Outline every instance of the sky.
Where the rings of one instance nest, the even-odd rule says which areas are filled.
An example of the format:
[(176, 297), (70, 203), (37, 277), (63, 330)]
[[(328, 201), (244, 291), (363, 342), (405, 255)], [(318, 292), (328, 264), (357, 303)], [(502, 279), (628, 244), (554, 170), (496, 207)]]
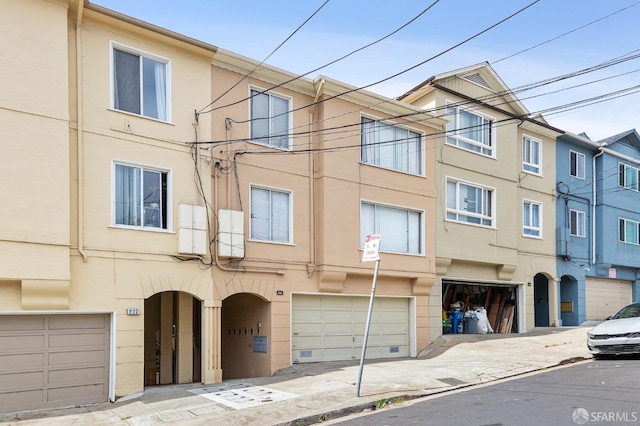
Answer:
[[(487, 61), (532, 114), (541, 113), (551, 125), (575, 134), (584, 134), (596, 141), (640, 126), (640, 0), (466, 0), (236, 0), (92, 0), (93, 3), (236, 53), (309, 78), (323, 75), (357, 87), (367, 86), (385, 79), (367, 90), (392, 98), (402, 95), (431, 76)], [(308, 73), (394, 32), (419, 15), (417, 19), (391, 36), (338, 62), (312, 73)], [(521, 87), (559, 77), (567, 78), (519, 92)], [(618, 63), (576, 76), (572, 74), (614, 60)], [(530, 4), (524, 11), (509, 17)], [(590, 106), (584, 101), (594, 98)]]

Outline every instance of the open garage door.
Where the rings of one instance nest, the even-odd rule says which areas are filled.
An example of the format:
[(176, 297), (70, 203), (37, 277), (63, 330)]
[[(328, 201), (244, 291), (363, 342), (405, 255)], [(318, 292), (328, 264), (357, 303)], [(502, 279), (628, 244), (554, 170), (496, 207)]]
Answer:
[[(296, 363), (360, 359), (370, 298), (353, 296), (293, 295), (292, 304), (292, 362)], [(409, 298), (375, 297), (366, 354), (366, 359), (397, 357), (405, 357), (410, 355)]]
[(632, 283), (628, 281), (592, 278), (586, 277), (586, 320), (602, 320), (614, 314), (620, 309), (628, 304), (632, 303)]
[(108, 314), (53, 314), (49, 315), (0, 315), (0, 411), (10, 411), (49, 408), (107, 401), (109, 396), (110, 328), (110, 318)]

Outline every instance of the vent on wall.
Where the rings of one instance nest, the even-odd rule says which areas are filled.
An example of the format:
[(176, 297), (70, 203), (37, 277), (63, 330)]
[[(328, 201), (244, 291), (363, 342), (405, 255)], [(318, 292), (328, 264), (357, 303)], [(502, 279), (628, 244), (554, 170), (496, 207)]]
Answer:
[(243, 258), (245, 254), (244, 233), (244, 215), (242, 211), (220, 209), (218, 212), (218, 256), (222, 257), (239, 258)]
[(178, 214), (179, 227), (178, 228), (178, 252), (181, 254), (188, 254), (205, 255), (207, 252), (207, 220), (205, 207), (186, 204), (180, 204)]
[(473, 73), (475, 74), (470, 74), (463, 77), (465, 79), (488, 89), (492, 89), (490, 85), (486, 81), (479, 73)]

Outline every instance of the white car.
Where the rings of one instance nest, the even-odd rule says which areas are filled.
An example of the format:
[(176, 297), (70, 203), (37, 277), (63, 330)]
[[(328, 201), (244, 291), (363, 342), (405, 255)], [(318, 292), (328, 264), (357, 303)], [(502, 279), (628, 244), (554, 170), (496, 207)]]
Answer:
[(592, 329), (587, 334), (587, 346), (590, 353), (597, 357), (617, 355), (640, 354), (640, 302), (625, 306), (617, 313)]

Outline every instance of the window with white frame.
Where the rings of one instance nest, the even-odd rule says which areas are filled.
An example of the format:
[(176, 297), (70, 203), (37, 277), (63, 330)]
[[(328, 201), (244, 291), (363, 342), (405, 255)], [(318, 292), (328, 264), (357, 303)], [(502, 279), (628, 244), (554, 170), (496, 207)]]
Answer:
[(422, 233), (422, 212), (420, 211), (382, 205), (365, 202), (362, 202), (360, 220), (361, 224), (360, 247), (364, 247), (365, 236), (373, 234), (381, 234), (380, 250), (399, 253), (418, 254), (423, 254)]
[(523, 142), (522, 146), (523, 154), (523, 171), (541, 175), (541, 141), (527, 136), (523, 136)]
[(638, 191), (639, 189), (638, 183), (640, 170), (636, 168), (623, 163), (619, 163), (619, 185), (625, 188), (634, 190)]
[(581, 153), (574, 151), (570, 151), (570, 175), (581, 179), (585, 179), (585, 155)]
[(635, 221), (627, 219), (619, 218), (619, 241), (623, 242), (636, 245), (640, 244), (640, 224)]
[(523, 200), (523, 235), (534, 237), (542, 237), (542, 204), (540, 203), (528, 200)]
[(586, 215), (584, 211), (575, 210), (571, 209), (570, 212), (569, 221), (570, 235), (580, 237), (585, 237), (586, 233)]
[(368, 118), (362, 116), (361, 121), (361, 161), (365, 163), (413, 174), (418, 175), (423, 174), (422, 161), (423, 154), (421, 134), (404, 128)]
[(447, 219), (460, 222), (490, 227), (494, 226), (495, 189), (466, 182), (458, 181), (454, 179), (448, 178), (447, 183), (446, 199), (447, 203)]
[(119, 163), (114, 163), (113, 218), (113, 225), (140, 228), (169, 229), (169, 185), (170, 173), (165, 170)]
[(112, 105), (114, 109), (164, 121), (170, 121), (170, 108), (169, 97), (170, 92), (169, 77), (170, 63), (168, 59), (160, 57), (117, 44), (112, 43)]
[(447, 137), (445, 143), (488, 156), (495, 156), (495, 138), (494, 119), (486, 117), (459, 107), (448, 105), (446, 108), (446, 115), (451, 120), (446, 126)]
[(250, 236), (252, 240), (266, 241), (284, 243), (291, 243), (291, 194), (289, 191), (277, 190), (252, 186), (250, 197)]
[(251, 137), (253, 141), (274, 147), (284, 149), (290, 149), (290, 128), (291, 100), (285, 97), (267, 93), (253, 89), (251, 91)]

